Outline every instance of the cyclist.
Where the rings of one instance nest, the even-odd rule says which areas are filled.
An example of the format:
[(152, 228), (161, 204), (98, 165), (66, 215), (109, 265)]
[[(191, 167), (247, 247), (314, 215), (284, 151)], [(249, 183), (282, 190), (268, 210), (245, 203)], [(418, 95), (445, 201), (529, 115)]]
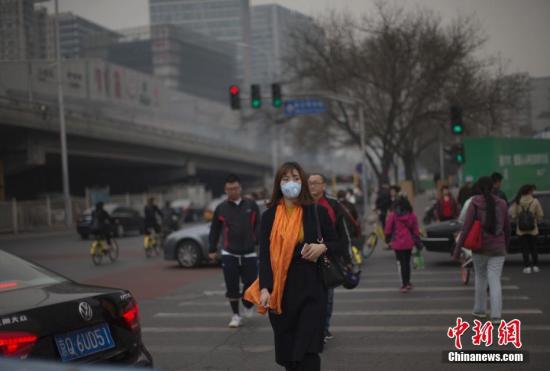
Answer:
[(91, 233), (103, 239), (107, 242), (108, 249), (112, 249), (111, 238), (110, 240), (112, 225), (115, 223), (114, 220), (104, 208), (103, 202), (97, 202), (95, 209), (92, 213)]
[(154, 197), (150, 197), (147, 201), (147, 205), (144, 208), (144, 214), (145, 218), (144, 223), (144, 231), (146, 235), (149, 235), (151, 229), (155, 231), (156, 234), (159, 234), (161, 229), (157, 219), (157, 214), (162, 220), (162, 213), (158, 207), (155, 203)]

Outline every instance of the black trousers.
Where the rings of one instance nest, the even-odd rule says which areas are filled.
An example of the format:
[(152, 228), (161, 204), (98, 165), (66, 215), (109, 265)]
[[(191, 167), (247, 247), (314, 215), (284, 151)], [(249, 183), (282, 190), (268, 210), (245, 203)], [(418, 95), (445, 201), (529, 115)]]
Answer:
[(536, 247), (536, 242), (537, 236), (531, 235), (522, 235), (518, 237), (520, 246), (521, 246), (522, 250), (524, 265), (526, 267), (534, 266), (538, 265), (538, 255)]
[(319, 354), (313, 353), (306, 353), (303, 361), (299, 363), (293, 367), (285, 367), (286, 371), (320, 371), (321, 367), (321, 362)]
[[(242, 292), (247, 289), (254, 281), (258, 274), (258, 257), (237, 257), (229, 255), (222, 255), (222, 263), (226, 289), (226, 297), (230, 300), (234, 300), (238, 301), (242, 296)], [(243, 305), (248, 308), (252, 307), (254, 305), (247, 301), (243, 300)], [(243, 291), (240, 291), (240, 284), (241, 280), (243, 284)]]
[(410, 283), (411, 267), (411, 257), (412, 249), (410, 250), (395, 250), (396, 257), (399, 262), (401, 274), (402, 284), (404, 286)]

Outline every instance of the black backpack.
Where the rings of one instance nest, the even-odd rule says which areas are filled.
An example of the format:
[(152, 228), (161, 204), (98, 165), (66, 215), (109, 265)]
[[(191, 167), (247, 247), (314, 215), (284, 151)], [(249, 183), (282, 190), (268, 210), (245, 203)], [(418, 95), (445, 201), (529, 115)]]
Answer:
[(531, 231), (536, 228), (535, 227), (535, 218), (534, 214), (530, 210), (531, 204), (535, 201), (532, 201), (526, 208), (522, 206), (521, 205), (521, 210), (519, 214), (518, 215), (518, 228), (519, 230), (524, 232)]

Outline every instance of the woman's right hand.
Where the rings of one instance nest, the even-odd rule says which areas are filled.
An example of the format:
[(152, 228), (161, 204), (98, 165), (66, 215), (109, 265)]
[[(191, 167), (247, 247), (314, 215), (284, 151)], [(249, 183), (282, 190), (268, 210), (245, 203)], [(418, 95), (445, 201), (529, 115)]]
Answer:
[(269, 308), (270, 296), (270, 295), (269, 291), (265, 288), (261, 290), (260, 295), (260, 304), (265, 308)]

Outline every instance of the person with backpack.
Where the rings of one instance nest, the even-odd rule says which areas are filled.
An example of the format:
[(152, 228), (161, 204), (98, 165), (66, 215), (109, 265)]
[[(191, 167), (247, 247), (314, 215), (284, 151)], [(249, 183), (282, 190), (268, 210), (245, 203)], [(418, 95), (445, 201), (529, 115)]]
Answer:
[[(480, 194), (473, 197), (467, 210), (465, 220), (453, 256), (456, 261), (459, 257), (460, 247), (464, 246), (465, 241), (470, 238), (469, 233), (479, 231), (481, 238), (481, 247), (472, 250), (472, 259), (474, 264), (475, 280), (475, 295), (473, 313), (474, 317), (481, 319), (486, 318), (487, 296), (487, 287), (489, 287), (490, 297), (490, 317), (493, 324), (500, 323), (502, 312), (502, 295), (501, 278), (506, 252), (510, 239), (510, 226), (508, 218), (507, 205), (505, 201), (493, 193), (493, 180), (489, 177), (480, 177), (477, 183)], [(479, 230), (473, 229), (473, 225), (481, 225)]]
[(417, 218), (408, 199), (403, 196), (399, 196), (395, 201), (386, 222), (385, 231), (386, 238), (390, 240), (389, 245), (395, 252), (396, 257), (400, 265), (402, 284), (400, 290), (403, 294), (409, 292), (413, 287), (410, 280), (411, 272), (411, 259), (412, 251), (415, 246), (420, 234)]
[(524, 265), (523, 273), (527, 274), (539, 272), (538, 263), (538, 257), (536, 245), (536, 240), (539, 233), (538, 224), (543, 220), (543, 210), (539, 201), (533, 197), (533, 193), (536, 188), (534, 185), (526, 184), (521, 187), (511, 206), (510, 211), (512, 219), (516, 224), (516, 233), (518, 237), (519, 243), (522, 249)]

